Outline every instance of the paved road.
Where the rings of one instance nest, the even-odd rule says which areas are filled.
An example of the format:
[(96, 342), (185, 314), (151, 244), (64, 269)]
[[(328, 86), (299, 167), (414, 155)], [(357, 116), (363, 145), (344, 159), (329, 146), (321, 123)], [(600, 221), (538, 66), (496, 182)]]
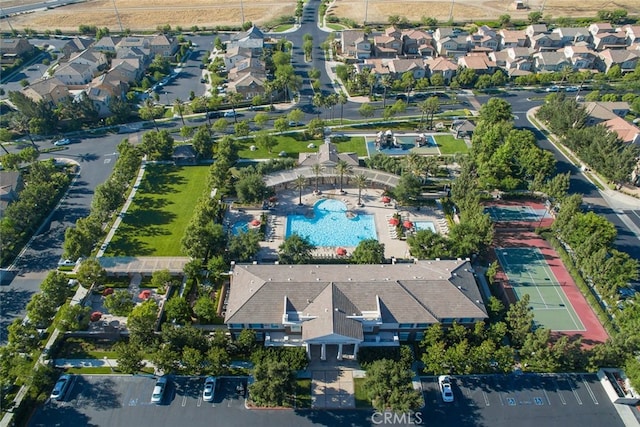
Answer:
[(51, 9), (75, 3), (80, 3), (86, 0), (48, 0), (46, 1), (23, 5), (8, 7), (3, 7), (0, 16), (4, 17), (10, 15), (25, 13), (45, 9)]

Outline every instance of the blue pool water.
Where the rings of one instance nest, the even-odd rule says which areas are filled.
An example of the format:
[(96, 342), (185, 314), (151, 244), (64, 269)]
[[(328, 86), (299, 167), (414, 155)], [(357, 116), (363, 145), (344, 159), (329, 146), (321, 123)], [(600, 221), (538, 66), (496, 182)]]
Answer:
[(417, 231), (418, 230), (430, 230), (434, 233), (436, 233), (436, 229), (434, 223), (430, 221), (417, 221), (413, 223)]
[(233, 235), (237, 235), (241, 233), (246, 233), (249, 229), (248, 223), (244, 221), (240, 221), (242, 222), (237, 222), (232, 225), (231, 230), (231, 231)]
[(308, 238), (311, 243), (320, 247), (332, 247), (343, 246), (352, 247), (357, 246), (360, 241), (368, 239), (376, 239), (377, 237), (373, 215), (358, 215), (352, 218), (347, 217), (347, 207), (342, 201), (330, 199), (324, 199), (317, 202), (314, 207), (314, 218), (308, 218), (303, 215), (287, 215), (286, 237), (295, 234)]

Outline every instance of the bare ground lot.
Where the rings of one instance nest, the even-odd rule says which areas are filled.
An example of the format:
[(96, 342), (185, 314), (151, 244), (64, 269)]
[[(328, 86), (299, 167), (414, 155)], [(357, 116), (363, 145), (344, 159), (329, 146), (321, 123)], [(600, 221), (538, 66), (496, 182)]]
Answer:
[[(366, 10), (364, 0), (335, 0), (330, 12), (337, 16), (351, 19), (361, 24), (365, 19), (365, 9), (367, 22), (385, 23), (390, 15), (403, 16), (415, 22), (423, 16), (435, 17), (441, 22), (448, 21), (452, 3), (454, 21), (486, 19), (495, 20), (499, 15), (507, 13), (514, 19), (524, 19), (532, 11), (539, 11), (544, 3), (544, 15), (554, 17), (584, 17), (595, 16), (598, 10), (624, 8), (632, 15), (640, 15), (640, 3), (636, 0), (618, 0), (614, 1), (598, 0), (528, 0), (529, 9), (515, 11), (512, 0), (459, 0), (451, 2), (447, 0), (368, 0)], [(282, 15), (294, 15), (296, 0), (192, 0), (188, 2), (181, 0), (115, 0), (123, 27), (135, 30), (151, 30), (167, 24), (187, 28), (196, 25), (203, 27), (241, 25), (243, 13), (244, 19), (260, 25)], [(64, 31), (76, 31), (81, 24), (107, 27), (114, 31), (120, 30), (112, 0), (90, 0), (85, 3), (14, 17), (10, 21), (14, 28), (21, 29), (27, 27), (35, 29), (60, 29)], [(8, 0), (2, 3), (4, 7), (19, 4), (35, 3), (42, 0)], [(8, 24), (4, 19), (0, 24), (0, 30), (8, 32)]]

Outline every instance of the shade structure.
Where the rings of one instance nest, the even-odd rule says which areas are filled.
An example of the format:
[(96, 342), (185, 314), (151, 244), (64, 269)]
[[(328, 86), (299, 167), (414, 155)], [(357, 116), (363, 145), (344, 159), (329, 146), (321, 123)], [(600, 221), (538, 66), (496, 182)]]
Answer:
[(112, 288), (105, 288), (103, 292), (103, 296), (106, 296), (114, 293), (114, 289)]
[(336, 250), (336, 254), (340, 256), (343, 256), (347, 254), (347, 250), (345, 248), (339, 247)]
[(254, 227), (256, 227), (260, 225), (261, 224), (260, 220), (256, 219), (253, 219), (249, 224)]
[(389, 203), (391, 200), (391, 198), (387, 196), (383, 196), (381, 200), (382, 200), (383, 203)]
[(413, 228), (413, 223), (410, 221), (406, 220), (405, 222), (404, 220), (403, 226), (404, 224), (404, 228), (410, 229)]
[(91, 313), (90, 320), (93, 322), (100, 320), (102, 316), (102, 313), (98, 311), (94, 311), (96, 312)]
[(392, 225), (397, 226), (400, 222), (398, 218), (393, 217), (389, 219), (389, 224)]
[(148, 290), (144, 290), (139, 293), (138, 298), (144, 300), (148, 299), (151, 295), (152, 294), (150, 290), (146, 289)]

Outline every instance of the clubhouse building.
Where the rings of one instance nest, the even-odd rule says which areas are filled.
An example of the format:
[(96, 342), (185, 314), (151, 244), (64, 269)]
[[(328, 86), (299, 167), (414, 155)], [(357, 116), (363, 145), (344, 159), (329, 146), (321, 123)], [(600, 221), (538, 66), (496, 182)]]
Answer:
[(401, 341), (418, 341), (423, 338), (425, 330), (434, 324), (451, 325), (454, 321), (467, 326), (485, 319), (488, 315), (470, 262), (465, 260), (420, 260), (413, 263), (402, 263), (373, 265), (331, 264), (318, 265), (236, 264), (232, 270), (225, 322), (234, 336), (244, 329), (256, 330), (259, 341), (264, 341), (265, 346), (305, 346), (310, 358), (325, 360), (335, 357), (339, 360), (355, 358), (360, 346), (399, 346)]

